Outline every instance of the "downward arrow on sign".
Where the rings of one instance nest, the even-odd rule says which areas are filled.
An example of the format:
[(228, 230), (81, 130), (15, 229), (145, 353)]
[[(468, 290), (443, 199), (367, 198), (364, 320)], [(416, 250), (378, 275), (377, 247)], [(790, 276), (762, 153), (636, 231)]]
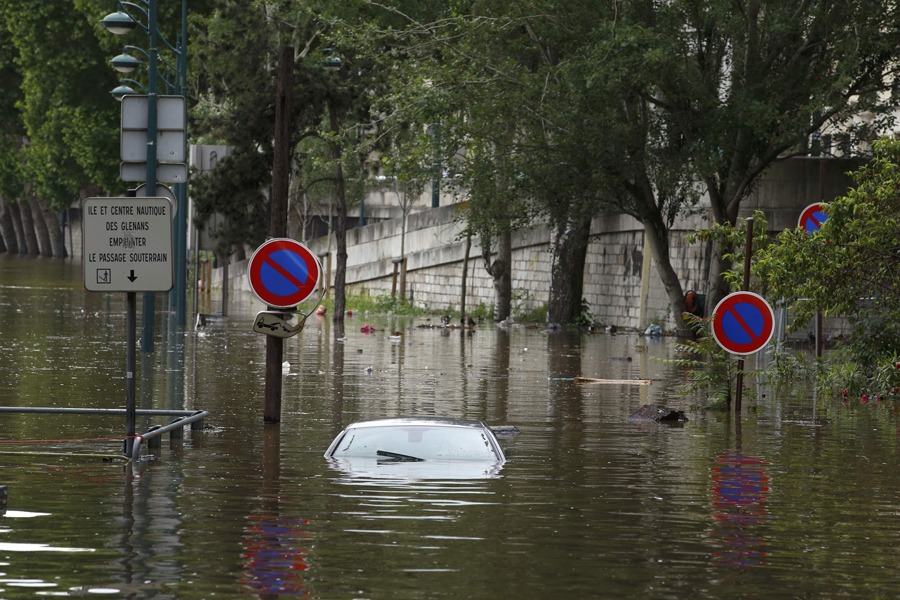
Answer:
[(130, 274), (127, 278), (132, 282), (134, 282), (136, 279), (137, 278), (134, 273), (134, 272), (133, 268), (130, 272)]

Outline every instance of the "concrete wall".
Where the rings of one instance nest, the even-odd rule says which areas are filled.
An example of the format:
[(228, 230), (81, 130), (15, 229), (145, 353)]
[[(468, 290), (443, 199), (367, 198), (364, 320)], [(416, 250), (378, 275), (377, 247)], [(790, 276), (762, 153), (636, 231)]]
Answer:
[[(584, 294), (593, 315), (602, 323), (642, 329), (653, 321), (671, 329), (675, 324), (664, 289), (645, 244), (642, 224), (627, 215), (608, 215), (594, 219), (585, 269)], [(451, 205), (416, 213), (408, 216), (404, 245), (407, 262), (407, 289), (417, 303), (439, 310), (460, 305), (465, 240), (461, 238), (460, 205)], [(827, 201), (845, 192), (851, 180), (844, 174), (856, 166), (848, 161), (830, 159), (820, 184), (820, 163), (818, 159), (792, 159), (773, 166), (742, 206), (742, 217), (760, 208), (765, 214), (772, 233), (796, 226), (802, 208), (818, 200), (821, 186)], [(348, 231), (347, 283), (350, 293), (389, 294), (392, 286), (393, 260), (401, 256), (402, 220), (392, 219)], [(540, 225), (513, 235), (513, 276), (514, 302), (519, 309), (530, 310), (548, 302), (551, 262), (549, 229)], [(706, 243), (688, 244), (686, 236), (708, 225), (708, 211), (703, 210), (677, 221), (671, 232), (671, 259), (685, 289), (705, 293), (711, 250)], [(494, 302), (493, 282), (483, 267), (479, 240), (473, 239), (468, 263), (467, 306), (471, 309), (482, 303), (488, 306)], [(333, 282), (334, 244), (327, 236), (306, 242), (311, 251), (323, 257), (323, 266)], [(234, 289), (249, 291), (244, 267), (233, 265), (229, 273)], [(213, 276), (213, 287), (220, 285), (221, 274)], [(641, 293), (646, 279), (646, 295)]]

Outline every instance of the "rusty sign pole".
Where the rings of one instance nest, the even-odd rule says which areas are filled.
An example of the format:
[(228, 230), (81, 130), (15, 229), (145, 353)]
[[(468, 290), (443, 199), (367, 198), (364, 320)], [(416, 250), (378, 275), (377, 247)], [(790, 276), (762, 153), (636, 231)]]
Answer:
[[(754, 219), (751, 217), (746, 220), (747, 233), (746, 234), (743, 276), (742, 291), (749, 291), (750, 272), (752, 252)], [(741, 415), (742, 403), (743, 373), (744, 365), (744, 358), (738, 359), (738, 371), (736, 379), (735, 406), (735, 414)]]
[[(276, 87), (276, 104), (272, 190), (270, 210), (270, 236), (274, 238), (287, 237), (287, 203), (290, 169), (290, 140), (294, 52), (293, 47), (285, 47), (280, 50)], [(272, 336), (266, 336), (266, 358), (264, 408), (264, 423), (279, 424), (281, 416), (282, 382), (283, 339)]]

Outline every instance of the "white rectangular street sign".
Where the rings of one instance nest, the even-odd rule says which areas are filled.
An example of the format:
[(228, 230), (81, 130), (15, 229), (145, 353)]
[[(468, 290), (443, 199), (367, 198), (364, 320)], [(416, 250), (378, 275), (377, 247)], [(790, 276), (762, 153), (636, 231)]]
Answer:
[[(185, 162), (185, 134), (183, 130), (178, 131), (158, 129), (155, 147), (157, 161), (177, 163)], [(146, 162), (147, 156), (147, 130), (126, 130), (122, 129), (120, 140), (120, 158), (126, 162)]]
[[(185, 134), (186, 126), (185, 99), (181, 96), (157, 96), (157, 136), (155, 142), (156, 160), (164, 162), (181, 163), (186, 162), (185, 151)], [(121, 160), (127, 162), (147, 162), (148, 95), (127, 95), (122, 98), (120, 150)]]
[(89, 198), (84, 203), (83, 226), (84, 287), (89, 291), (108, 292), (145, 292), (168, 291), (173, 287), (174, 278), (173, 273), (174, 260), (172, 222), (174, 208), (170, 199), (155, 197), (121, 197), (117, 198)]
[[(159, 163), (157, 166), (157, 182), (184, 183), (187, 181), (187, 168), (185, 163)], [(146, 182), (146, 162), (122, 162), (120, 166), (120, 179), (125, 182)]]
[[(157, 99), (157, 129), (185, 130), (185, 100), (183, 96), (173, 96), (159, 95)], [(121, 111), (121, 123), (122, 129), (141, 129), (146, 130), (148, 126), (147, 116), (148, 96), (144, 95), (129, 95), (122, 96)]]

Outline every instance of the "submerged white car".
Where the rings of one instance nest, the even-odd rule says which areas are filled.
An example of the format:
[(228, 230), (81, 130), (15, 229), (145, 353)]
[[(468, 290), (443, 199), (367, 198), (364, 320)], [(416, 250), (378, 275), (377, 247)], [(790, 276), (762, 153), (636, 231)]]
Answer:
[(480, 421), (437, 417), (408, 417), (380, 419), (354, 422), (337, 436), (326, 451), (325, 457), (332, 459), (357, 458), (372, 458), (386, 462), (459, 461), (488, 461), (502, 464), (506, 458), (491, 428)]

